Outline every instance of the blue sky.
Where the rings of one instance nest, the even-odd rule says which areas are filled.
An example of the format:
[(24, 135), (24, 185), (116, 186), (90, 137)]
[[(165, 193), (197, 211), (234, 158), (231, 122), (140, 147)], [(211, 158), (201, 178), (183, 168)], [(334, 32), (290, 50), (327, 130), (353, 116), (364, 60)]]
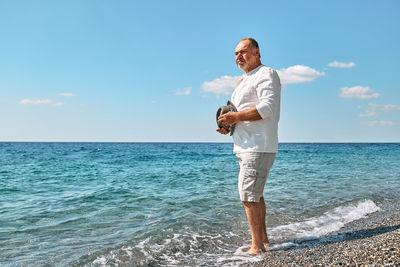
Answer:
[(231, 137), (216, 134), (215, 111), (230, 98), (235, 79), (243, 73), (234, 63), (234, 47), (242, 37), (254, 37), (259, 43), (263, 64), (278, 70), (283, 84), (279, 132), (280, 142), (400, 142), (400, 79), (398, 73), (400, 34), (400, 1), (167, 1), (0, 1), (0, 141), (112, 141), (231, 142)]

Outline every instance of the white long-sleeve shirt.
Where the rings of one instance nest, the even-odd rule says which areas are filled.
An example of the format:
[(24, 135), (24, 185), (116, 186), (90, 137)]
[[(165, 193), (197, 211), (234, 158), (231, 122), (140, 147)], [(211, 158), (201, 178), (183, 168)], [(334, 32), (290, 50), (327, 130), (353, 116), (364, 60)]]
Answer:
[(238, 111), (241, 111), (256, 107), (262, 119), (255, 121), (243, 121), (236, 124), (233, 136), (234, 146), (233, 153), (248, 152), (263, 152), (276, 153), (278, 149), (278, 124), (280, 116), (280, 104), (281, 86), (279, 77), (276, 71), (264, 65), (261, 65), (253, 70), (242, 75), (231, 97), (231, 101), (236, 107)]

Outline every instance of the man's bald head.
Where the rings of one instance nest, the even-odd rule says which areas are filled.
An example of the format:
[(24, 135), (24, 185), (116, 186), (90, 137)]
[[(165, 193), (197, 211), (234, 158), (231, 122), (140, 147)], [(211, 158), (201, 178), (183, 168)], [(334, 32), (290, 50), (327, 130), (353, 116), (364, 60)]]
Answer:
[(258, 44), (256, 40), (252, 38), (242, 38), (244, 39), (240, 40), (236, 47), (235, 51), (236, 61), (235, 59), (237, 66), (246, 72), (246, 73), (252, 70), (257, 67), (261, 64), (260, 58), (260, 54)]
[(242, 39), (238, 42), (240, 43), (242, 41), (247, 40), (251, 42), (252, 48), (256, 48), (259, 49), (259, 47), (258, 42), (253, 38), (247, 37)]

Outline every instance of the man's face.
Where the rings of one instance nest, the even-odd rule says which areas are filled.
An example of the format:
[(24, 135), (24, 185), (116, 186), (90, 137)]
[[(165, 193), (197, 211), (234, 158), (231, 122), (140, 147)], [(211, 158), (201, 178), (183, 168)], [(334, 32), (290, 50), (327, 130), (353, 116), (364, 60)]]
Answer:
[(236, 59), (235, 59), (237, 66), (247, 73), (255, 68), (260, 64), (259, 56), (259, 49), (255, 48), (252, 47), (251, 43), (252, 42), (248, 40), (244, 40), (240, 42), (239, 42), (237, 46), (236, 45), (235, 53)]

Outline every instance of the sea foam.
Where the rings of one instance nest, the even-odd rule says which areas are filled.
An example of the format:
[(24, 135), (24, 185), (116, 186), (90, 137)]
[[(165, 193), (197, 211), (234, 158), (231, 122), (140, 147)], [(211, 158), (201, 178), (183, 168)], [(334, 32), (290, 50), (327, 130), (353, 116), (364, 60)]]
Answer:
[[(197, 258), (197, 263), (202, 263), (206, 264), (207, 259), (213, 259), (220, 266), (240, 266), (241, 263), (262, 261), (263, 255), (255, 257), (248, 256), (245, 251), (250, 248), (250, 244), (251, 240), (244, 240), (245, 244), (234, 251), (225, 250), (218, 248), (223, 242), (222, 236), (218, 234), (214, 236), (210, 235), (203, 236), (196, 233), (187, 233), (183, 234), (174, 234), (170, 238), (166, 238), (161, 244), (154, 244), (150, 238), (145, 239), (133, 248), (132, 247), (123, 249), (131, 258), (133, 250), (138, 249), (143, 253), (148, 260), (153, 258), (148, 251), (158, 251), (162, 254), (157, 256), (167, 265), (172, 266), (180, 265), (183, 262), (190, 262), (192, 258)], [(311, 217), (299, 222), (274, 227), (268, 230), (269, 236), (274, 245), (269, 249), (288, 249), (296, 245), (296, 241), (312, 240), (339, 230), (348, 223), (364, 218), (369, 214), (381, 210), (372, 200), (364, 200), (357, 203), (339, 206), (328, 211), (319, 216)], [(198, 249), (204, 242), (209, 243), (213, 243), (213, 247), (218, 250), (215, 254), (211, 253), (199, 253)], [(93, 262), (104, 267), (105, 260), (103, 255)], [(282, 242), (274, 243), (274, 240), (282, 238), (282, 232), (290, 239)], [(115, 252), (112, 252), (106, 257), (113, 262)], [(179, 250), (186, 246), (190, 246), (185, 251)], [(171, 254), (171, 247), (175, 247), (176, 251)], [(185, 239), (187, 244), (185, 246)]]
[(324, 213), (321, 216), (311, 217), (303, 221), (275, 227), (269, 230), (270, 236), (279, 237), (281, 232), (287, 233), (292, 236), (296, 236), (297, 238), (308, 239), (318, 238), (319, 237), (339, 230), (346, 224), (359, 219), (364, 218), (369, 214), (379, 211), (381, 209), (371, 200), (359, 201), (357, 204), (351, 204), (337, 207)]

